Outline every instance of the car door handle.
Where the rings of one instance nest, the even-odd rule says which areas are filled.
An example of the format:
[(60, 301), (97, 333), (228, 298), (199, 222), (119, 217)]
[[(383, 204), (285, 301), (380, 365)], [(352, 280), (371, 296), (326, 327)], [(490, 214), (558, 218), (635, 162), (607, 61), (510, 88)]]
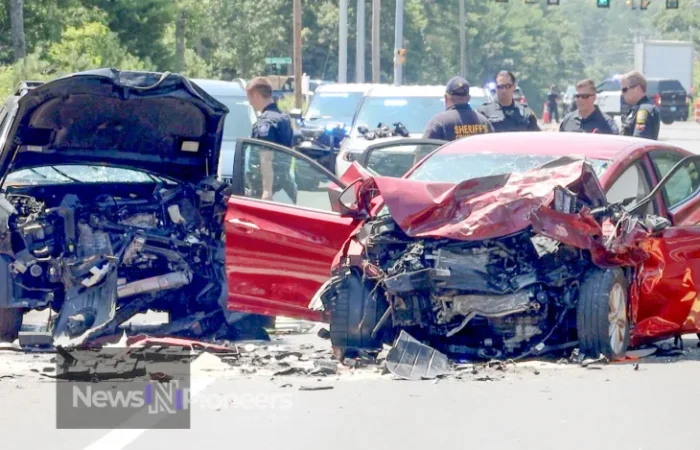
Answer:
[(233, 225), (239, 228), (243, 229), (247, 231), (253, 231), (258, 230), (261, 228), (259, 226), (252, 222), (244, 220), (237, 218), (233, 218), (235, 219), (230, 219), (229, 218), (228, 223)]

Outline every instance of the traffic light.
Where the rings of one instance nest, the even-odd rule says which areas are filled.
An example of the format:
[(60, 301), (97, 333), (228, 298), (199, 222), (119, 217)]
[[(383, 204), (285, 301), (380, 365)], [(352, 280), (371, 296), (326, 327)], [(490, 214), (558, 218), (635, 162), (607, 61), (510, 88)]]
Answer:
[(642, 10), (646, 10), (651, 2), (651, 0), (641, 0), (640, 5), (640, 9)]
[(609, 8), (610, 4), (610, 0), (597, 0), (597, 7), (602, 8)]
[(679, 5), (679, 1), (677, 0), (666, 0), (666, 9), (678, 9)]
[(402, 49), (397, 49), (396, 53), (396, 57), (397, 61), (401, 63), (401, 64), (405, 63), (406, 49)]

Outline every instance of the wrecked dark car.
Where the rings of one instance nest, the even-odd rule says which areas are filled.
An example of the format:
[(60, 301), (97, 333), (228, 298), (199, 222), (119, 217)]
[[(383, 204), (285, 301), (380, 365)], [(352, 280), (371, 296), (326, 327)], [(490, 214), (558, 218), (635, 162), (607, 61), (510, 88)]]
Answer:
[[(319, 297), (330, 318), (330, 337), (340, 357), (360, 351), (373, 351), (393, 342), (402, 330), (448, 354), (471, 358), (521, 358), (568, 350), (576, 346), (593, 357), (623, 358), (629, 345), (700, 330), (696, 284), (700, 229), (697, 225), (700, 186), (699, 157), (679, 149), (659, 153), (657, 148), (628, 138), (583, 139), (575, 143), (565, 137), (521, 136), (509, 146), (510, 135), (470, 138), (441, 147), (403, 177), (364, 176), (340, 196), (345, 215), (365, 219), (342, 248), (333, 265), (334, 279)], [(586, 150), (587, 158), (557, 157), (559, 151), (566, 153), (567, 143), (570, 150)], [(661, 171), (646, 174), (648, 159)], [(469, 174), (491, 171), (491, 175), (472, 178)], [(405, 354), (404, 359), (420, 358), (418, 354)], [(510, 154), (497, 148), (518, 149)]]
[(50, 308), (58, 312), (53, 328), (54, 344), (70, 347), (116, 333), (118, 326), (136, 314), (152, 310), (170, 312), (171, 323), (152, 334), (200, 335), (226, 329), (226, 287), (223, 222), (230, 186), (216, 180), (223, 121), (227, 108), (180, 75), (100, 70), (67, 76), (35, 87), (27, 87), (9, 99), (0, 113), (0, 173), (3, 187), (0, 202), (0, 341), (16, 339), (24, 310)]

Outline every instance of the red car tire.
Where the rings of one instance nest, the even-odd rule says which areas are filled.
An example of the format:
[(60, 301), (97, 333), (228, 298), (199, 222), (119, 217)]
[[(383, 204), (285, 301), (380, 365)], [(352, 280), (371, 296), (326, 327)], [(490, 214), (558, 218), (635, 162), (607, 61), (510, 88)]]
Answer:
[(374, 290), (354, 272), (350, 272), (340, 281), (330, 302), (330, 339), (336, 355), (340, 360), (357, 350), (376, 350), (381, 349), (381, 342), (376, 339), (372, 339), (371, 335), (382, 314), (377, 301), (381, 301)]
[(584, 355), (595, 358), (602, 354), (611, 360), (618, 360), (624, 358), (630, 341), (630, 322), (628, 312), (628, 283), (621, 269), (617, 268), (604, 270), (595, 268), (589, 271), (586, 275), (580, 289), (577, 311), (577, 330), (580, 350)]

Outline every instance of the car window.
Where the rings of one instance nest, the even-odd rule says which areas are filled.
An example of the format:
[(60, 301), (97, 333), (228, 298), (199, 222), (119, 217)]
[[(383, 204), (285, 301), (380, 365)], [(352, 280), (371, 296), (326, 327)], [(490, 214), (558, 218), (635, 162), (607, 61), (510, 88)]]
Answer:
[(253, 126), (256, 120), (255, 112), (249, 103), (246, 97), (240, 96), (216, 96), (215, 98), (222, 103), (229, 109), (229, 113), (225, 116), (224, 123), (224, 127), (222, 139), (226, 141), (234, 140), (238, 138), (249, 137)]
[(363, 92), (321, 92), (315, 94), (309, 106), (304, 119), (312, 122), (318, 119), (333, 119), (349, 125), (363, 96)]
[[(632, 206), (649, 194), (651, 190), (648, 178), (643, 168), (639, 163), (635, 163), (626, 169), (613, 183), (606, 193), (607, 200), (612, 203), (624, 201), (626, 205)], [(655, 210), (654, 202), (650, 202), (645, 214), (653, 214)]]
[(390, 126), (396, 122), (401, 122), (410, 133), (423, 133), (427, 124), (434, 115), (444, 110), (444, 97), (365, 97), (359, 108), (354, 126), (355, 132), (359, 126), (365, 126), (372, 130), (382, 123)]
[[(520, 173), (534, 169), (557, 158), (557, 156), (545, 155), (535, 155), (511, 153), (459, 153), (454, 145), (446, 145), (424, 160), (406, 178), (418, 181), (458, 183), (470, 179), (514, 172)], [(601, 176), (609, 166), (609, 161), (595, 159), (586, 159), (592, 166), (597, 176)]]
[(659, 92), (676, 91), (685, 91), (685, 90), (681, 83), (677, 80), (661, 80), (659, 83)]
[[(694, 194), (700, 187), (700, 182), (697, 165), (694, 163), (690, 163), (681, 169), (668, 180), (662, 189), (662, 193), (668, 208), (673, 208), (686, 200)], [(670, 151), (658, 151), (649, 153), (651, 160), (658, 178), (661, 179), (679, 162), (684, 158), (684, 155)]]
[(398, 143), (368, 150), (367, 159), (365, 163), (365, 167), (378, 175), (398, 178), (404, 176), (415, 164), (443, 144), (434, 144)]
[(264, 195), (263, 189), (264, 173), (263, 169), (265, 161), (271, 161), (272, 177), (272, 198), (267, 200), (277, 203), (314, 209), (326, 212), (332, 212), (328, 188), (334, 180), (324, 171), (306, 160), (279, 149), (261, 144), (246, 143), (243, 148), (244, 167), (243, 173), (245, 197), (263, 199)]

